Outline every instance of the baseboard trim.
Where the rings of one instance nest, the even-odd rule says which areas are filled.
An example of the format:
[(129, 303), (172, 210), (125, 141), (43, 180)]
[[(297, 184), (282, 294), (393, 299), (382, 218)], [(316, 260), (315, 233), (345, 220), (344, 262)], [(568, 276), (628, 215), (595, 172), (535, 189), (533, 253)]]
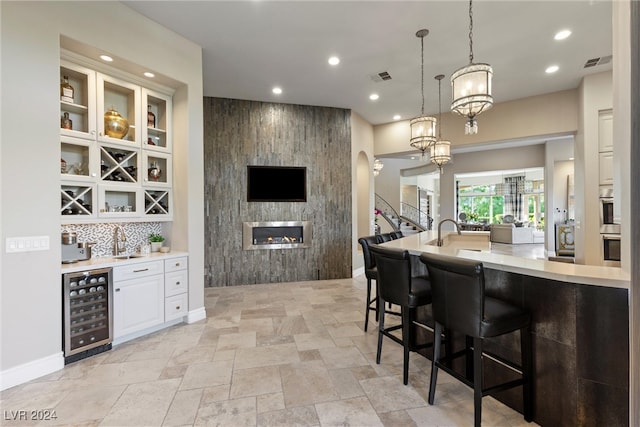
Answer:
[(0, 390), (4, 390), (63, 369), (65, 365), (63, 353), (61, 352), (17, 366), (0, 372)]
[(187, 317), (187, 323), (189, 324), (194, 323), (198, 321), (206, 319), (206, 311), (204, 307), (202, 307), (195, 310), (189, 311)]

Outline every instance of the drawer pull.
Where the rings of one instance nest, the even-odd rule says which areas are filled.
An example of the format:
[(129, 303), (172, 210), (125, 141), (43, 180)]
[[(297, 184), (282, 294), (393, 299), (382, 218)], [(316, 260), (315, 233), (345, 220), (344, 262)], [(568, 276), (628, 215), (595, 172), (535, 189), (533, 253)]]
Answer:
[(180, 306), (178, 306), (180, 305), (176, 306), (176, 310), (180, 310)]
[(133, 270), (133, 273), (135, 273), (147, 271), (150, 269), (148, 268), (144, 268), (146, 269)]
[(180, 264), (178, 261), (175, 265), (175, 267), (179, 267), (180, 265)]
[(121, 289), (120, 288), (116, 288), (115, 290), (116, 292), (120, 292)]
[(176, 286), (179, 286), (180, 285), (180, 281), (177, 281), (176, 284)]

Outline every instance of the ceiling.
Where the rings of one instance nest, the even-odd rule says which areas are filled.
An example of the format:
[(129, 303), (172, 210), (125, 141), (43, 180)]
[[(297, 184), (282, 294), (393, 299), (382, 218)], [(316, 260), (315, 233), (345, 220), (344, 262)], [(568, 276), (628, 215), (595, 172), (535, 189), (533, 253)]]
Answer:
[[(415, 36), (417, 30), (425, 28), (431, 32), (424, 40), (424, 79), (425, 113), (438, 113), (438, 87), (434, 75), (446, 74), (442, 84), (442, 111), (448, 111), (450, 100), (449, 78), (452, 72), (469, 63), (469, 25), (468, 2), (455, 0), (435, 1), (253, 1), (123, 1), (126, 5), (201, 46), (203, 50), (204, 96), (346, 108), (351, 109), (373, 125), (391, 122), (396, 113), (406, 120), (419, 114), (421, 106), (420, 39)], [(584, 69), (586, 60), (612, 55), (612, 22), (611, 1), (477, 0), (473, 4), (473, 40), (474, 62), (485, 62), (494, 66), (493, 93), (496, 103), (547, 93), (577, 88), (583, 76), (612, 69), (612, 62)], [(554, 34), (561, 29), (571, 29), (572, 35), (564, 41), (554, 41)], [(387, 71), (392, 79), (376, 83), (370, 76)], [(332, 67), (326, 62), (331, 55), (340, 56), (341, 63)], [(554, 64), (560, 67), (555, 74), (547, 75), (544, 69)], [(281, 86), (283, 93), (275, 96), (271, 91), (274, 86)], [(369, 101), (369, 95), (374, 92), (380, 95), (377, 101)]]

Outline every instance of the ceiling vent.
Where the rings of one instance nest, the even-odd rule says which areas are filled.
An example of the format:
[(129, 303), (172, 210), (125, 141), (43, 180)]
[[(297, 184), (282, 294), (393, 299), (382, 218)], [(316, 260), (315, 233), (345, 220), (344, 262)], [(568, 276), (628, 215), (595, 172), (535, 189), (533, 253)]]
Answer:
[(377, 73), (375, 74), (371, 74), (369, 77), (376, 83), (384, 81), (391, 80), (392, 78), (388, 72), (384, 71), (384, 72)]
[(585, 62), (584, 68), (588, 68), (600, 65), (603, 65), (611, 62), (612, 58), (612, 55), (608, 55), (603, 57), (590, 59)]

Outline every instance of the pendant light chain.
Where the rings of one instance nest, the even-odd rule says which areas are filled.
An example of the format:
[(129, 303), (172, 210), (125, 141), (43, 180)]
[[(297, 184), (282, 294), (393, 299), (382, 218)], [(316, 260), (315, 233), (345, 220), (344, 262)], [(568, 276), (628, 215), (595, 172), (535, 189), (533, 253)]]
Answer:
[(436, 76), (436, 79), (438, 79), (438, 86), (439, 88), (438, 92), (439, 98), (438, 96), (439, 101), (438, 103), (439, 107), (439, 111), (438, 120), (439, 124), (438, 129), (438, 140), (441, 140), (441, 131), (442, 127), (441, 112), (441, 79), (445, 76), (439, 77), (441, 76)]
[(472, 4), (472, 0), (470, 0), (469, 3), (469, 38), (470, 54), (469, 56), (470, 64), (473, 63), (474, 56), (473, 53), (473, 40), (472, 36), (473, 28), (473, 21)]
[(425, 101), (424, 92), (424, 36), (421, 37), (421, 90), (422, 100), (421, 111), (421, 115), (424, 116), (424, 105)]

